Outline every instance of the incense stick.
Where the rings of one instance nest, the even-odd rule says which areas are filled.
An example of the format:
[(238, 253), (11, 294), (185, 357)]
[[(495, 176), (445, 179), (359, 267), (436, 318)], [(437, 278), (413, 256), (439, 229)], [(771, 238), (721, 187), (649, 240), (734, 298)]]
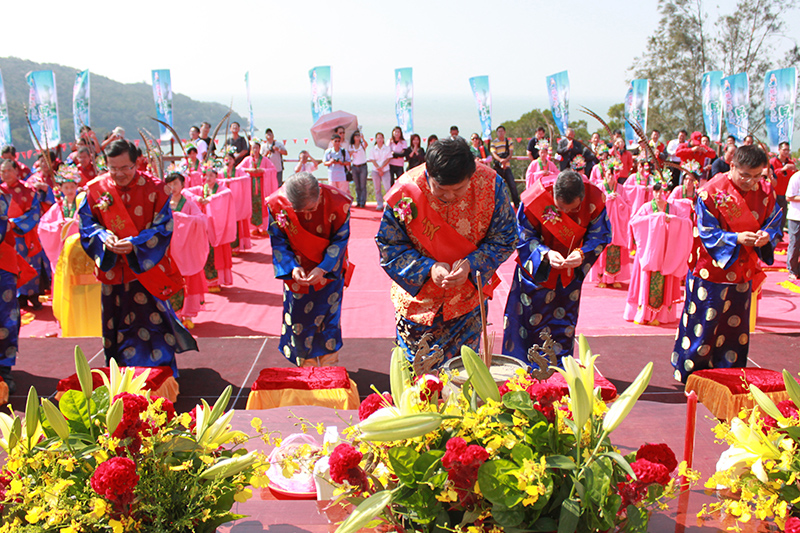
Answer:
[(487, 366), (487, 368), (491, 368), (492, 355), (490, 351), (487, 326), (486, 312), (483, 297), (483, 286), (481, 273), (478, 269), (476, 272), (477, 290), (478, 288), (479, 307), (481, 320), (484, 353), (483, 358), (484, 362)]

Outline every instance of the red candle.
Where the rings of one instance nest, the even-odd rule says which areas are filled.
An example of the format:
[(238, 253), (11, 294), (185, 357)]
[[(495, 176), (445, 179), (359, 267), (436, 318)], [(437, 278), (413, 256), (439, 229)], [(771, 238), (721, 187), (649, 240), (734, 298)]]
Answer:
[(691, 469), (693, 462), (693, 454), (695, 442), (696, 422), (697, 400), (697, 395), (695, 391), (692, 391), (687, 394), (686, 428), (684, 450), (684, 459), (687, 463), (687, 467)]

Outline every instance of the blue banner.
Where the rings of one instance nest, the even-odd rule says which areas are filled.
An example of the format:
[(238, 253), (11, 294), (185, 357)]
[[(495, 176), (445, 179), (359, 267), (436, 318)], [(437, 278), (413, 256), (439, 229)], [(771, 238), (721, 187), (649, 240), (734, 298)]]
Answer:
[(769, 71), (765, 77), (765, 93), (764, 97), (765, 107), (765, 122), (771, 151), (776, 152), (781, 142), (788, 142), (791, 147), (794, 127), (794, 115), (796, 102), (797, 80), (795, 67)]
[(12, 144), (11, 131), (10, 123), (8, 114), (6, 97), (1, 71), (0, 74), (0, 147), (4, 147)]
[(395, 91), (396, 95), (395, 108), (397, 123), (406, 138), (414, 131), (413, 120), (413, 87), (412, 68), (395, 69)]
[(249, 136), (251, 140), (254, 138), (255, 133), (254, 116), (252, 104), (251, 99), (250, 84), (249, 79), (249, 70), (245, 75), (246, 90), (247, 100), (249, 112), (249, 122), (248, 126), (249, 132)]
[(547, 91), (554, 122), (563, 136), (568, 128), (569, 108), (569, 84), (568, 71), (563, 71), (546, 77)]
[[(169, 68), (168, 69), (152, 70), (152, 82), (153, 92), (156, 109), (156, 118), (172, 126), (173, 126), (172, 90), (170, 72)], [(160, 136), (160, 141), (168, 141), (172, 138), (172, 134), (163, 125), (159, 124)]]
[(89, 70), (85, 70), (77, 73), (73, 89), (73, 117), (75, 137), (76, 140), (80, 138), (80, 128), (83, 126), (90, 126), (90, 79)]
[(485, 140), (491, 140), (492, 136), (491, 103), (491, 95), (488, 76), (478, 76), (469, 79), (470, 86), (477, 103), (478, 110), (481, 127), (481, 137)]
[(703, 74), (701, 85), (703, 117), (706, 133), (711, 141), (720, 142), (722, 134), (722, 120), (724, 104), (723, 96), (722, 71), (711, 71)]
[(32, 141), (35, 147), (38, 141), (43, 149), (53, 148), (60, 143), (60, 129), (59, 125), (57, 93), (55, 76), (52, 70), (29, 72), (26, 76), (26, 80), (30, 88), (28, 108), (28, 117), (32, 126)]
[(311, 109), (313, 122), (316, 123), (319, 117), (332, 112), (332, 94), (331, 71), (330, 66), (322, 66), (313, 68), (309, 71), (309, 75), (311, 87)]
[[(632, 81), (629, 86), (624, 103), (624, 115), (627, 120), (625, 123), (625, 132), (628, 149), (635, 148), (640, 140), (634, 130), (628, 122), (629, 121), (637, 125), (645, 134), (647, 130), (647, 119), (649, 100), (649, 80), (645, 79), (638, 79)], [(640, 139), (646, 141), (649, 139)]]
[(722, 79), (725, 116), (727, 130), (729, 134), (735, 137), (737, 144), (743, 143), (744, 139), (748, 134), (749, 126), (749, 87), (747, 73), (739, 73)]

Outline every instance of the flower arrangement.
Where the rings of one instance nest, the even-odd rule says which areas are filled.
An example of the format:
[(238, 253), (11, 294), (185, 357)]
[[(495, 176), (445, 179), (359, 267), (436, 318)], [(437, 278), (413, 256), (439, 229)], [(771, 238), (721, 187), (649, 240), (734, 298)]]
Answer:
[(699, 174), (701, 170), (701, 166), (699, 162), (695, 160), (689, 160), (682, 162), (681, 169), (687, 173)]
[(553, 205), (549, 205), (544, 208), (542, 216), (544, 222), (553, 224), (560, 223), (561, 221), (560, 211), (559, 211), (557, 206)]
[(717, 207), (726, 207), (728, 204), (733, 202), (733, 197), (730, 193), (721, 190), (714, 194), (713, 199)]
[(417, 207), (410, 197), (403, 197), (396, 204), (393, 209), (395, 215), (399, 220), (405, 224), (409, 223), (418, 216), (418, 212)]
[[(81, 389), (67, 391), (56, 406), (46, 399), (39, 400), (35, 389), (30, 389), (24, 418), (0, 414), (1, 445), (8, 455), (0, 475), (0, 532), (57, 531), (68, 533), (106, 531), (117, 533), (123, 532), (190, 531), (213, 532), (218, 525), (241, 517), (230, 512), (234, 501), (244, 501), (251, 495), (247, 485), (260, 486), (263, 480), (261, 455), (240, 448), (248, 439), (246, 434), (229, 429), (233, 411), (223, 412), (232, 392), (229, 386), (212, 407), (204, 401), (191, 412), (177, 416), (170, 400), (155, 397), (143, 388), (148, 372), (135, 377), (132, 369), (118, 369), (112, 359), (110, 377), (102, 374), (105, 384), (92, 391), (91, 371), (82, 352), (76, 347), (75, 358)], [(258, 431), (267, 441), (271, 436)]]
[(783, 531), (800, 531), (800, 508), (796, 505), (800, 498), (800, 452), (800, 415), (797, 410), (800, 405), (800, 386), (790, 372), (783, 370), (783, 379), (790, 399), (776, 404), (756, 386), (750, 384), (749, 389), (758, 407), (748, 410), (744, 410), (729, 422), (720, 422), (714, 429), (716, 438), (729, 444), (730, 448), (721, 455), (716, 472), (706, 482), (707, 489), (726, 489), (722, 499), (703, 508), (699, 516), (708, 516), (718, 513), (722, 513), (732, 518), (738, 525), (753, 520), (773, 520)]
[(392, 356), (390, 376), (392, 394), (373, 394), (365, 400), (359, 412), (360, 423), (347, 429), (353, 441), (337, 446), (330, 458), (331, 479), (338, 484), (338, 500), (359, 504), (336, 533), (353, 533), (363, 527), (373, 527), (386, 520), (398, 531), (422, 531), (447, 530), (480, 533), (520, 530), (561, 532), (622, 530), (646, 532), (650, 508), (675, 495), (680, 483), (674, 472), (696, 481), (697, 476), (679, 463), (666, 445), (647, 445), (624, 458), (609, 441), (609, 435), (622, 422), (648, 384), (653, 370), (649, 362), (634, 382), (609, 408), (600, 398), (599, 389), (594, 389), (594, 361), (585, 338), (580, 337), (580, 360), (564, 357), (561, 372), (568, 383), (569, 395), (563, 397), (556, 386), (535, 380), (523, 371), (499, 388), (477, 353), (464, 346), (461, 353), (469, 378), (461, 390), (453, 389), (446, 375), (413, 380), (403, 353), (397, 348)]
[(102, 211), (107, 211), (113, 203), (113, 198), (109, 192), (105, 192), (100, 195), (96, 203), (96, 207)]

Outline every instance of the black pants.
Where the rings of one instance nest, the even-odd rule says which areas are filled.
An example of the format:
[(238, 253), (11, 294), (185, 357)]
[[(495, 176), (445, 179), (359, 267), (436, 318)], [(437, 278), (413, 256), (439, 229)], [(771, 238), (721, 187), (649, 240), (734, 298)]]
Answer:
[(401, 165), (398, 166), (389, 164), (390, 178), (390, 183), (392, 187), (398, 177), (399, 178), (404, 172), (403, 166)]
[(495, 169), (498, 174), (505, 182), (509, 189), (510, 198), (516, 210), (519, 207), (520, 199), (519, 193), (517, 189), (513, 173), (510, 167), (504, 169), (500, 167), (495, 167)]

